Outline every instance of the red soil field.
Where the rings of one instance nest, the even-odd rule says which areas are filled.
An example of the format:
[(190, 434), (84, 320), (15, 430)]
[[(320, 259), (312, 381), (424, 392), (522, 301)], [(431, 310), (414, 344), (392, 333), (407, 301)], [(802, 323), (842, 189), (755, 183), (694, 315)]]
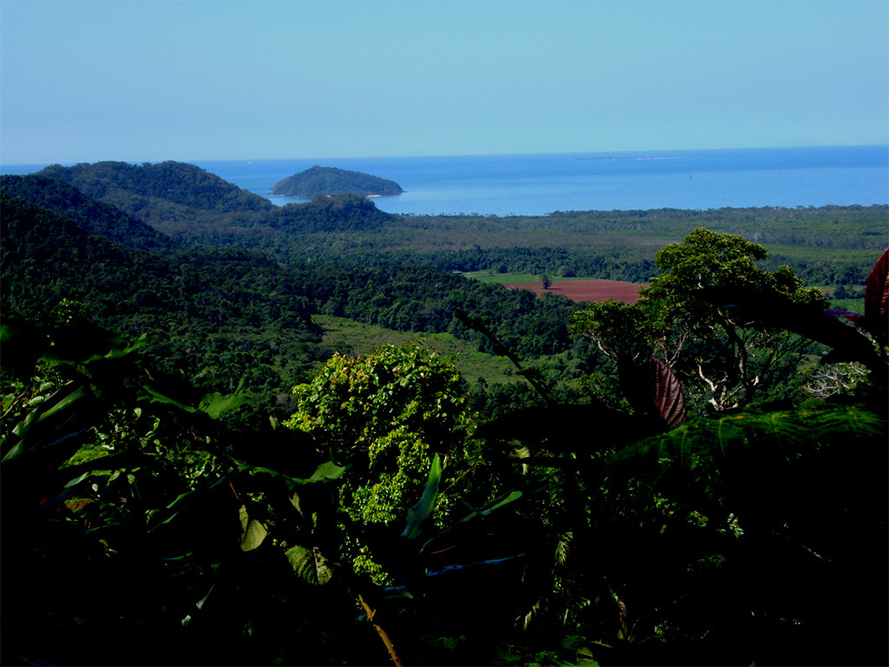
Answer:
[(539, 296), (546, 292), (565, 296), (574, 301), (602, 301), (609, 298), (628, 303), (634, 303), (638, 298), (638, 291), (643, 285), (627, 282), (596, 279), (586, 280), (566, 280), (562, 281), (554, 280), (548, 290), (543, 290), (541, 283), (526, 283), (505, 285), (509, 289), (529, 289)]

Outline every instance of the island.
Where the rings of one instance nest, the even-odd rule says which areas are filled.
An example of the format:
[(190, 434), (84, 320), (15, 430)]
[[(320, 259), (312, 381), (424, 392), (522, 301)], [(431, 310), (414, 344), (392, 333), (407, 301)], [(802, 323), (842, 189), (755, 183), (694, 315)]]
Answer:
[(389, 196), (403, 193), (401, 186), (393, 181), (360, 172), (316, 165), (306, 170), (283, 179), (275, 184), (272, 189), (271, 194), (310, 199), (321, 195), (355, 194), (366, 196)]

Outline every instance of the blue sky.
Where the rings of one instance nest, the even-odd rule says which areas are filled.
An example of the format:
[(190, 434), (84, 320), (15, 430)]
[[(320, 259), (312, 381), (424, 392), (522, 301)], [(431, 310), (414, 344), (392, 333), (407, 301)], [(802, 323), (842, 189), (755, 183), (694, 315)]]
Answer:
[(122, 0), (96, 1), (0, 0), (0, 162), (8, 165), (62, 162), (362, 157), (728, 148), (889, 143), (889, 3), (884, 0), (642, 1), (402, 1)]

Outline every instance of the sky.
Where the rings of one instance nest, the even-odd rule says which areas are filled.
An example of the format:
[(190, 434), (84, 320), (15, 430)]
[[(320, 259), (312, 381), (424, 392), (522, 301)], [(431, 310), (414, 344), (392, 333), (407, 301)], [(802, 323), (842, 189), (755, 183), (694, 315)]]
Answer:
[(133, 162), (589, 152), (879, 144), (889, 144), (889, 3), (885, 0), (647, 0), (357, 0), (0, 0), (0, 163), (10, 165), (120, 160)]

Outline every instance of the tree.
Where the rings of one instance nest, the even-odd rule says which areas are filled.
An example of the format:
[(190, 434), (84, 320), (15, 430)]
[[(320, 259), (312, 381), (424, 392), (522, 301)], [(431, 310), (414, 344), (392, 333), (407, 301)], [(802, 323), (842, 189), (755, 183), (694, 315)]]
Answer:
[(355, 358), (335, 354), (311, 382), (293, 387), (298, 408), (286, 425), (314, 435), (320, 447), (328, 448), (335, 464), (351, 467), (340, 492), (342, 506), (354, 520), (374, 523), (400, 521), (422, 493), (435, 452), (442, 456), (446, 467), (466, 457), (460, 447), (472, 426), (472, 418), (468, 405), (468, 389), (453, 365), (416, 343), (400, 347), (387, 345), (366, 356)]
[(764, 308), (775, 310), (795, 306), (821, 313), (828, 303), (819, 290), (804, 287), (800, 279), (786, 266), (771, 273), (757, 267), (756, 262), (766, 258), (768, 250), (737, 235), (722, 234), (701, 228), (691, 233), (681, 243), (665, 246), (654, 256), (661, 275), (652, 279), (650, 286), (640, 291), (641, 299), (635, 304), (618, 304), (612, 301), (591, 305), (574, 316), (573, 330), (594, 339), (601, 349), (615, 359), (621, 351), (637, 357), (654, 353), (662, 357), (680, 378), (701, 380), (699, 398), (711, 410), (718, 412), (743, 407), (764, 393), (769, 381), (793, 372), (808, 344), (790, 330), (769, 323), (768, 318), (752, 317), (746, 309), (739, 307), (734, 297), (741, 293), (758, 295)]

